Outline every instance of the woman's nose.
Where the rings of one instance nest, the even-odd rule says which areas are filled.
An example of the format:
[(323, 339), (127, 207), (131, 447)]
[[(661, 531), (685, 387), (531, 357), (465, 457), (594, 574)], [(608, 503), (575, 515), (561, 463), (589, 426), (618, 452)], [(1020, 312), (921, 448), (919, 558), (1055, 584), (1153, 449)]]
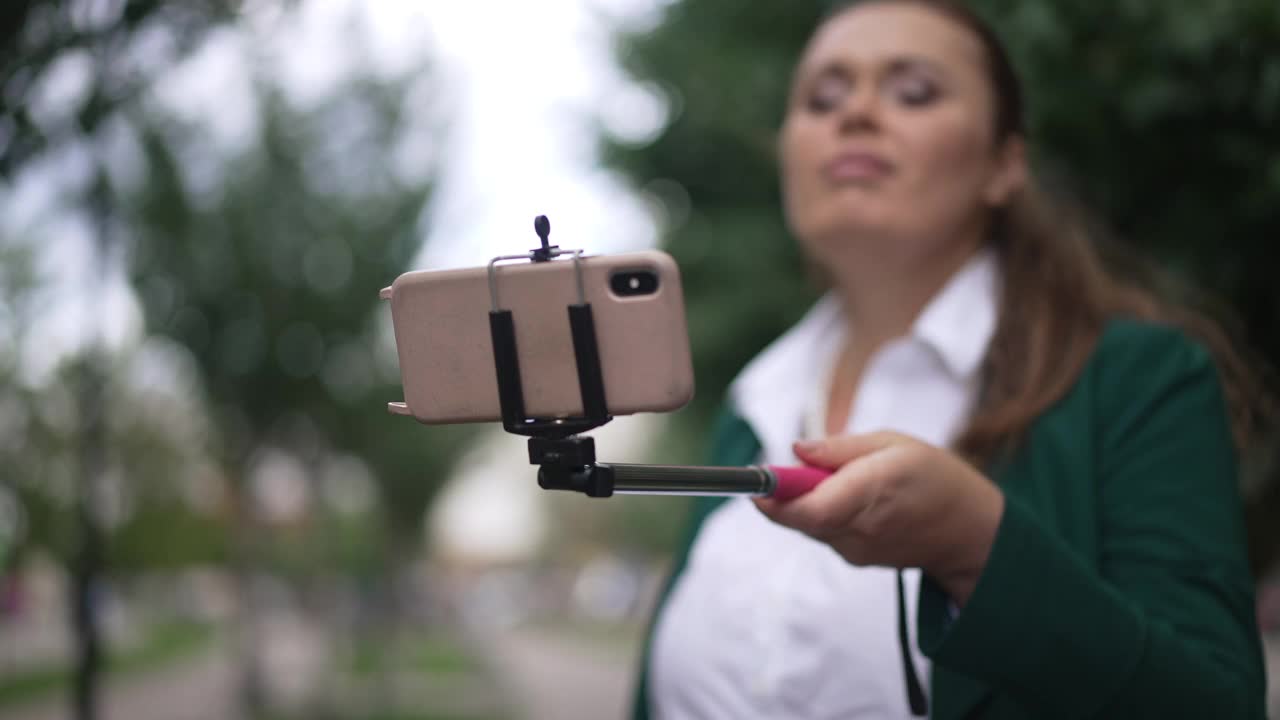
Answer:
[(839, 108), (839, 132), (844, 134), (878, 128), (880, 119), (878, 97), (873, 88), (863, 83), (849, 92), (844, 99)]

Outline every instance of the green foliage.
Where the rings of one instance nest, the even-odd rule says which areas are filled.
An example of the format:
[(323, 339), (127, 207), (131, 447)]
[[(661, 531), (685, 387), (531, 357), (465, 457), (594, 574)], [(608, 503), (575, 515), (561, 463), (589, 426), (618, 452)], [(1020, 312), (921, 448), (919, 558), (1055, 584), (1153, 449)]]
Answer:
[[(24, 353), (53, 293), (36, 249), (59, 230), (44, 223), (69, 218), (83, 219), (94, 231), (97, 252), (111, 239), (103, 229), (116, 217), (104, 192), (105, 169), (92, 151), (124, 109), (133, 107), (159, 69), (180, 59), (212, 29), (232, 16), (237, 4), (217, 0), (168, 3), (149, 0), (91, 3), (69, 0), (15, 0), (0, 7), (0, 76), (5, 79), (0, 101), (0, 192), (22, 187), (26, 168), (74, 156), (89, 179), (57, 187), (56, 209), (25, 227), (7, 226), (0, 240), (0, 428), (0, 491), (15, 499), (23, 531), (12, 555), (40, 546), (66, 562), (82, 537), (90, 542), (89, 524), (106, 523), (135, 539), (146, 519), (154, 520), (147, 542), (128, 540), (114, 559), (129, 567), (163, 556), (170, 562), (201, 560), (225, 554), (215, 548), (226, 531), (215, 518), (196, 514), (170, 492), (175, 476), (203, 457), (204, 440), (181, 437), (163, 423), (172, 403), (123, 382), (130, 369), (91, 342), (89, 347), (61, 360), (61, 366), (47, 382), (33, 384), (22, 376)], [(110, 503), (87, 489), (109, 474), (114, 478)], [(94, 509), (77, 517), (76, 506), (92, 493)], [(197, 526), (203, 529), (186, 543), (185, 530)], [(8, 566), (0, 547), (0, 569)]]
[[(386, 401), (399, 399), (398, 375), (387, 370), (384, 336), (380, 335), (378, 291), (406, 269), (417, 248), (418, 221), (431, 188), (425, 180), (405, 180), (394, 174), (393, 142), (402, 122), (401, 84), (359, 81), (315, 108), (294, 109), (275, 88), (259, 82), (260, 129), (249, 147), (225, 163), (188, 159), (205, 140), (200, 127), (139, 116), (147, 167), (146, 184), (127, 195), (126, 220), (131, 236), (131, 277), (138, 288), (148, 328), (187, 347), (198, 365), (222, 440), (219, 454), (233, 473), (242, 474), (253, 451), (267, 444), (289, 450), (314, 470), (326, 452), (346, 452), (364, 459), (380, 484), (392, 531), (416, 538), (425, 504), (447, 470), (453, 434), (432, 431), (386, 412)], [(213, 186), (195, 186), (191, 179), (196, 172), (214, 174)]]
[(1134, 0), (1113, 5), (1103, 16), (1084, 3), (1020, 3), (991, 0), (982, 3), (1024, 69), (1032, 113), (1033, 139), (1046, 163), (1069, 179), (1070, 185), (1127, 240), (1219, 295), (1233, 300), (1255, 339), (1271, 359), (1280, 359), (1280, 320), (1263, 264), (1274, 256), (1273, 241), (1280, 228), (1280, 178), (1276, 177), (1274, 129), (1280, 114), (1280, 5), (1266, 0), (1244, 0), (1186, 5)]
[[(127, 571), (143, 567), (172, 568), (196, 562), (217, 562), (227, 558), (225, 513), (194, 508), (183, 496), (184, 475), (206, 461), (207, 444), (199, 418), (189, 417), (193, 406), (160, 392), (131, 387), (126, 378), (132, 357), (125, 356), (113, 363), (101, 362), (106, 372), (102, 380), (110, 411), (102, 425), (109, 460), (95, 471), (108, 476), (99, 479), (94, 512), (99, 523), (116, 530), (111, 555), (114, 568)], [(0, 403), (9, 434), (0, 445), (0, 492), (13, 493), (17, 500), (24, 530), (14, 549), (16, 556), (36, 546), (69, 563), (82, 530), (74, 509), (85, 491), (83, 476), (85, 466), (79, 410), (73, 388), (88, 361), (80, 356), (63, 363), (47, 384), (32, 388), (13, 380), (0, 383)]]
[(688, 411), (679, 416), (685, 425), (706, 427), (730, 379), (750, 357), (797, 319), (814, 294), (807, 281), (801, 257), (788, 237), (780, 210), (773, 147), (792, 64), (821, 10), (819, 4), (789, 3), (748, 4), (713, 0), (691, 0), (671, 5), (656, 32), (621, 38), (619, 60), (638, 79), (652, 84), (667, 94), (674, 112), (668, 127), (654, 142), (642, 147), (607, 144), (604, 157), (668, 207), (667, 248), (681, 265), (699, 393)]
[[(160, 0), (122, 0), (118, 2), (87, 3), (76, 0), (8, 0), (0, 5), (0, 78), (4, 78), (4, 92), (0, 94), (0, 178), (7, 178), (40, 152), (64, 143), (80, 135), (92, 135), (104, 120), (134, 99), (150, 75), (138, 62), (121, 57), (137, 38), (149, 32), (162, 32), (170, 42), (171, 56), (154, 60), (170, 62), (194, 45), (207, 30), (228, 18), (238, 3), (219, 0), (187, 0), (177, 3)], [(43, 116), (32, 107), (39, 88), (58, 63), (86, 63), (90, 77), (86, 92), (56, 117)]]
[(195, 513), (178, 502), (144, 504), (135, 511), (126, 524), (110, 537), (111, 568), (116, 572), (139, 571), (174, 571), (194, 565), (225, 565), (229, 563), (231, 552), (229, 537), (230, 528), (225, 516)]

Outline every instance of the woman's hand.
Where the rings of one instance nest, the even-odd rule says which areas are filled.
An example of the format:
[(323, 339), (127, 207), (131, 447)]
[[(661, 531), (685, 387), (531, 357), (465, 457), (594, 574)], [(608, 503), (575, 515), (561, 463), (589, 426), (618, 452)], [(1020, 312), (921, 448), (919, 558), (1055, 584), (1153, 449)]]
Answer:
[(951, 452), (898, 433), (882, 432), (873, 434), (833, 437), (821, 441), (795, 444), (796, 456), (808, 464), (837, 470), (808, 494), (786, 503), (762, 497), (755, 502), (768, 518), (827, 543), (852, 564), (920, 568), (941, 584), (956, 603), (962, 606), (969, 598), (986, 563), (1004, 508), (1004, 495), (989, 479)]

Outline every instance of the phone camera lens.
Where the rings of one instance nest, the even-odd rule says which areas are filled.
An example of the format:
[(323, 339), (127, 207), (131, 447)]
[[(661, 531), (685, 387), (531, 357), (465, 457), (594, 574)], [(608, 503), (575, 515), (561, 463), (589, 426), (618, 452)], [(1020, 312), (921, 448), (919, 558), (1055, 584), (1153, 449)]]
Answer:
[(653, 294), (658, 288), (658, 279), (656, 273), (648, 270), (636, 270), (615, 273), (611, 278), (610, 284), (613, 293), (621, 297), (633, 297)]

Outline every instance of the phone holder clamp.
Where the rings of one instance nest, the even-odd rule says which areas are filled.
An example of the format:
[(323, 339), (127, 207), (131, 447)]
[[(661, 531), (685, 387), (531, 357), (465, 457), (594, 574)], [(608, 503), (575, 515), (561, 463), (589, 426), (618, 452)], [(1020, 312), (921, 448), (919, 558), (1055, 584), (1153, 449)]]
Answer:
[[(592, 309), (586, 298), (581, 266), (583, 250), (564, 250), (549, 244), (550, 223), (546, 216), (537, 216), (535, 227), (543, 246), (524, 255), (503, 256), (492, 259), (488, 268), (491, 309), (489, 317), (503, 427), (508, 432), (529, 437), (529, 462), (541, 466), (538, 483), (544, 488), (580, 491), (594, 497), (609, 497), (613, 492), (606, 473), (596, 473), (594, 439), (579, 434), (603, 425), (612, 419), (608, 412)], [(525, 410), (513, 314), (500, 303), (497, 266), (500, 262), (518, 260), (547, 262), (563, 255), (573, 255), (578, 301), (567, 308), (583, 410), (579, 416), (547, 418), (530, 417)]]

